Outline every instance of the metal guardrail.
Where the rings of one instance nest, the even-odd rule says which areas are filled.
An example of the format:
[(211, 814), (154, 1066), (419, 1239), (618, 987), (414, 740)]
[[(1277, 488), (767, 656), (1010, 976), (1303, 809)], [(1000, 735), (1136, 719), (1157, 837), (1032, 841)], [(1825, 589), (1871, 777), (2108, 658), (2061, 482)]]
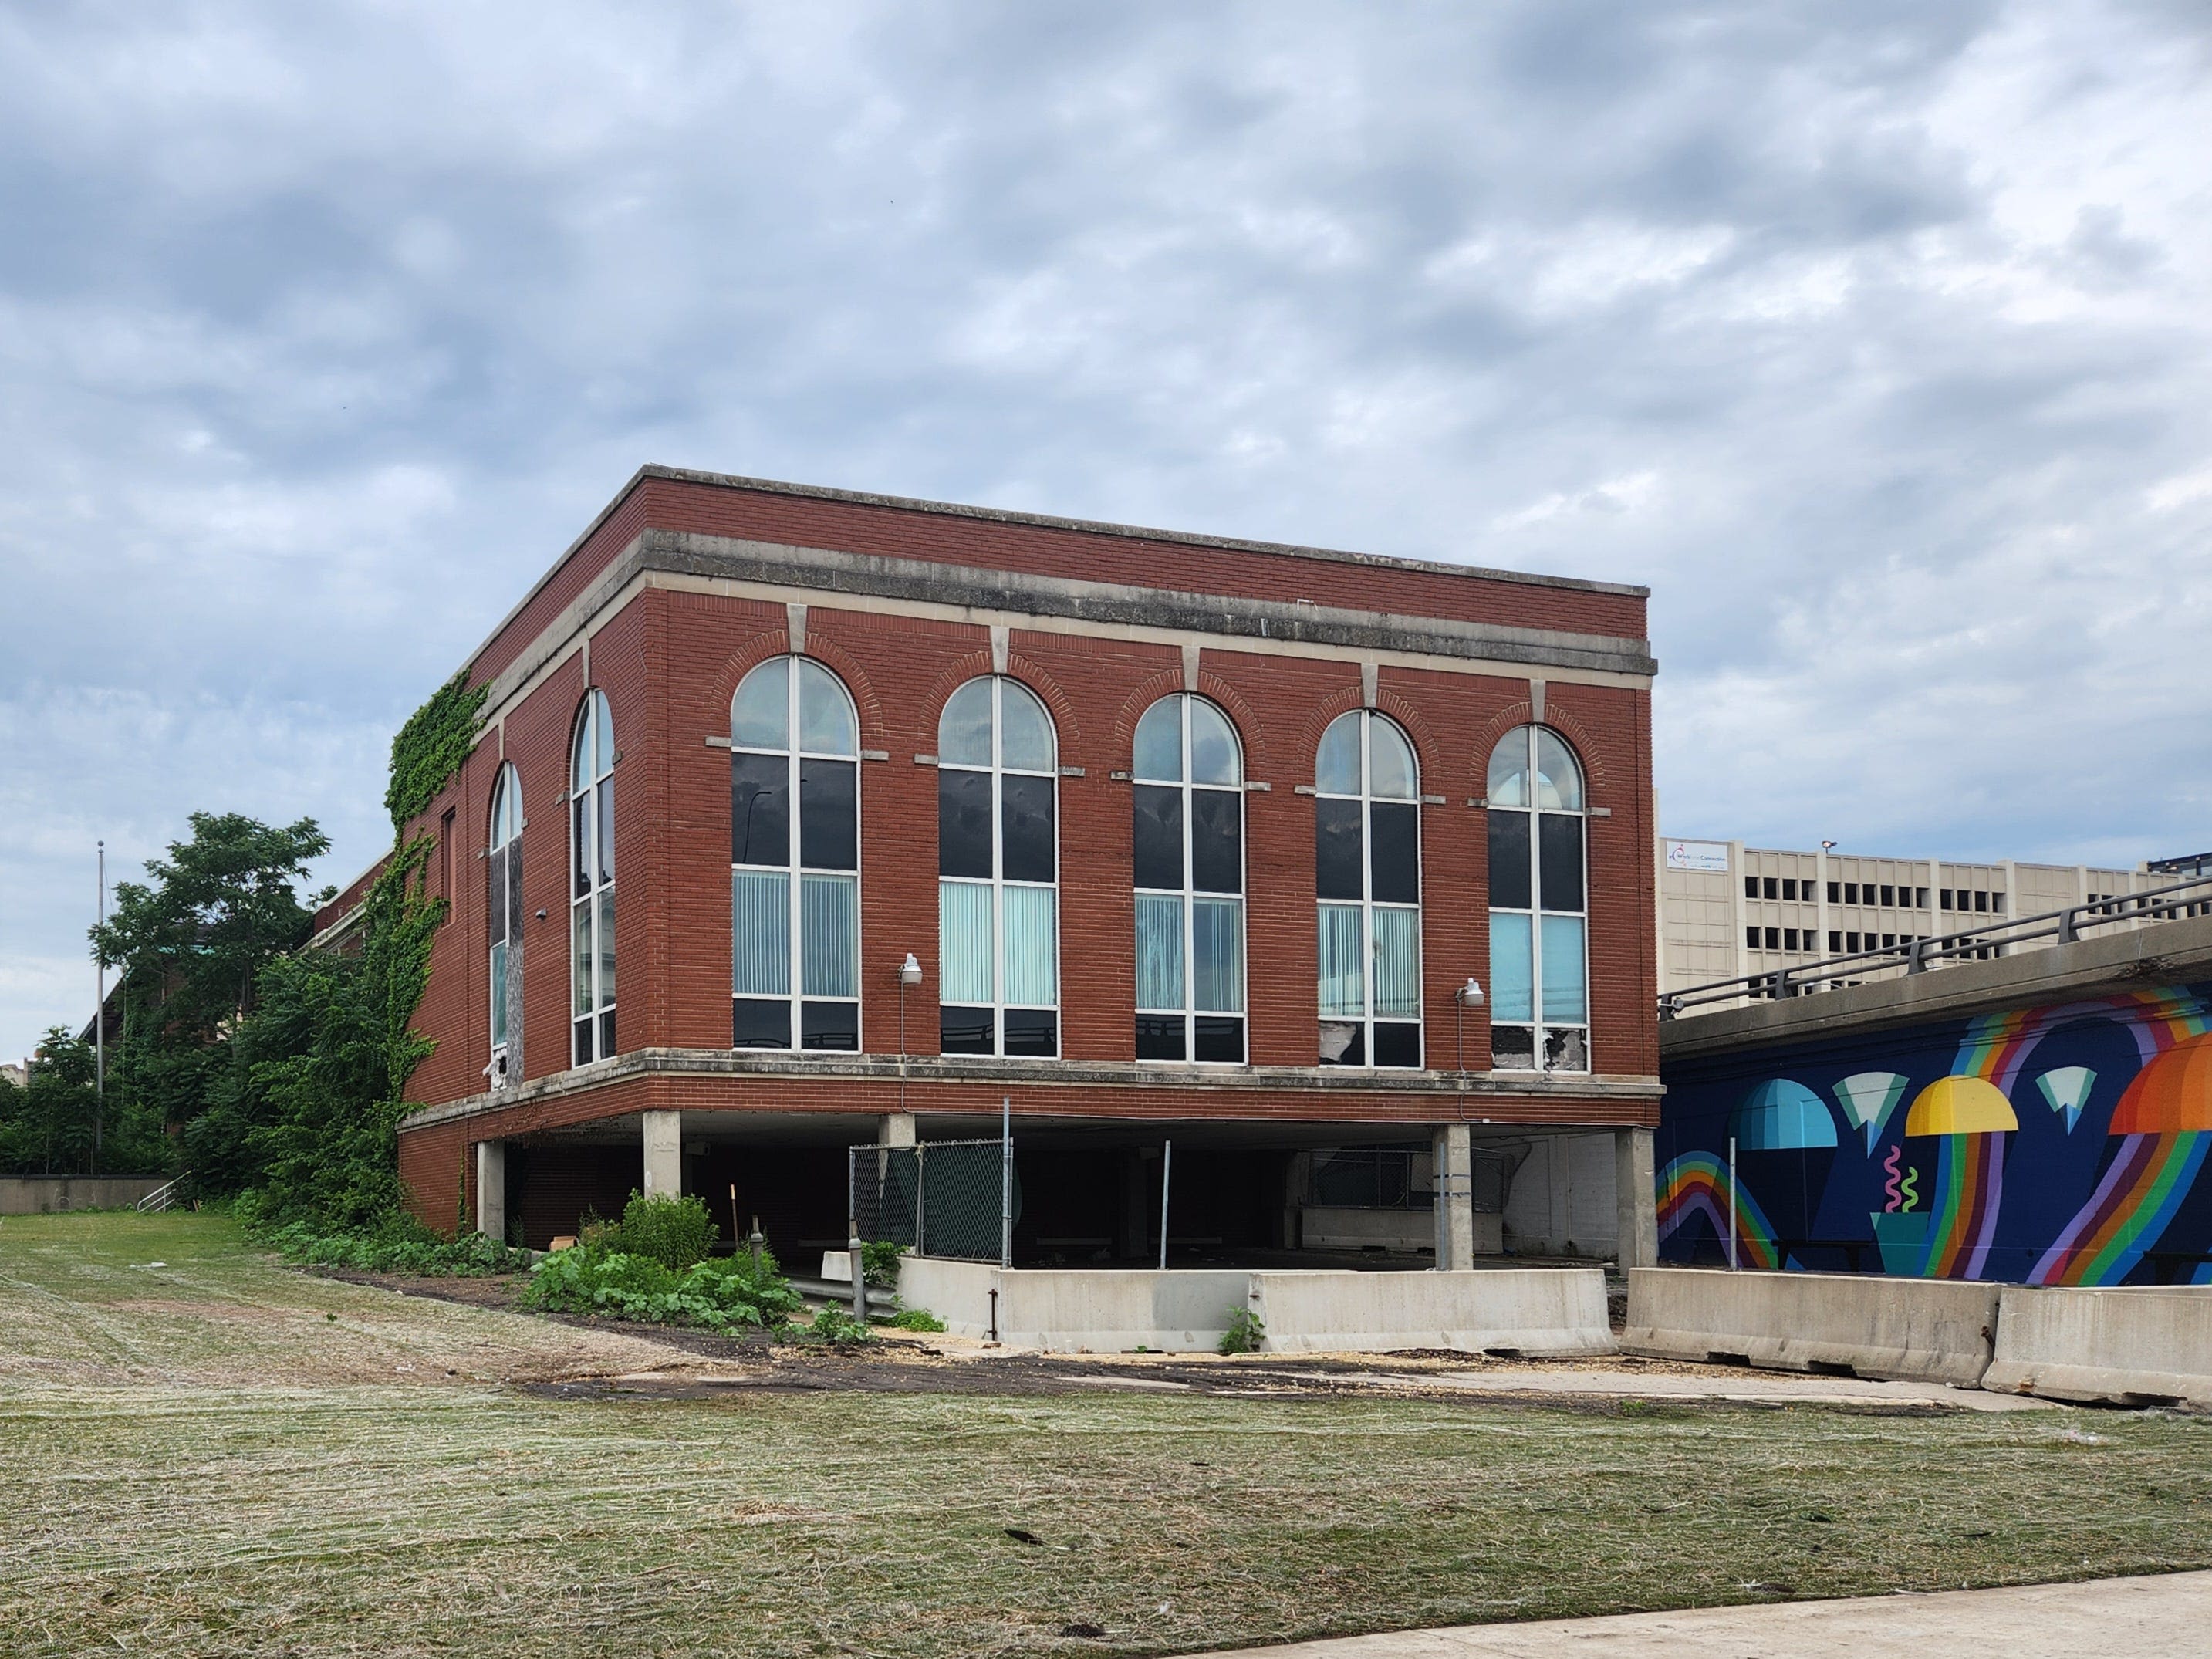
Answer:
[(1771, 1000), (1809, 994), (1863, 981), (1870, 975), (1920, 974), (1949, 961), (2005, 954), (2008, 947), (2047, 939), (2057, 945), (2073, 944), (2097, 927), (2212, 915), (2212, 875), (2203, 875), (2141, 893), (2119, 896), (1966, 930), (1778, 968), (1662, 994), (1657, 1002), (1660, 1019), (1669, 1020), (1691, 1009), (1744, 1000)]
[(144, 1195), (134, 1207), (140, 1213), (155, 1213), (163, 1212), (171, 1207), (185, 1182), (190, 1178), (191, 1171), (188, 1170)]

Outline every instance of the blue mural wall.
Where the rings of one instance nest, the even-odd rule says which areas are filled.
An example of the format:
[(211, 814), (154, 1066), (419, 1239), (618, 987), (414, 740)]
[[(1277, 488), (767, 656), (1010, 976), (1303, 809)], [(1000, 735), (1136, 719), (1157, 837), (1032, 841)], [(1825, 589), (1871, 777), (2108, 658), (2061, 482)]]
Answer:
[(2212, 984), (2167, 987), (1849, 1037), (1669, 1063), (1656, 1151), (1661, 1258), (1708, 1264), (1726, 1261), (1732, 1212), (1737, 1266), (2069, 1285), (2212, 1283), (2212, 1175), (2203, 1169), (2212, 1142)]

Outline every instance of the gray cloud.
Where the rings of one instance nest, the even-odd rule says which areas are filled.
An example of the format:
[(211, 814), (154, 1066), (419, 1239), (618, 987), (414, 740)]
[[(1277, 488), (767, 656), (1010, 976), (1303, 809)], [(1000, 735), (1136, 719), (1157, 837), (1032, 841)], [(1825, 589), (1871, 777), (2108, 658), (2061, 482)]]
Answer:
[(2212, 518), (2212, 164), (2204, 158), (2212, 46), (2201, 9), (2180, 4), (1509, 6), (665, 8), (653, 21), (575, 5), (15, 9), (0, 33), (0, 581), (9, 642), (1, 661), (0, 1053), (87, 1007), (82, 936), (95, 835), (133, 864), (204, 805), (325, 820), (339, 879), (375, 853), (385, 738), (641, 459), (966, 500), (1650, 582), (1661, 659), (1659, 781), (1672, 829), (1916, 852), (2130, 860), (2210, 843), (2198, 665)]

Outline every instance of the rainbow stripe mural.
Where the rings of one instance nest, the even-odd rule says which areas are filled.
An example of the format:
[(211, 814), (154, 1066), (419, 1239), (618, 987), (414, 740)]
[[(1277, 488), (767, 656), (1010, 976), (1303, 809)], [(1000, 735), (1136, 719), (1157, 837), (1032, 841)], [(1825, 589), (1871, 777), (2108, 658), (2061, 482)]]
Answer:
[[(1726, 1250), (1729, 1175), (1724, 1159), (1708, 1154), (1692, 1153), (1674, 1159), (1658, 1174), (1657, 1231), (1662, 1239), (1676, 1231), (1692, 1213), (1705, 1215)], [(1759, 1204), (1739, 1179), (1736, 1195), (1737, 1261), (1741, 1267), (1770, 1269), (1781, 1266), (1773, 1231)]]
[(1729, 1139), (1735, 1139), (1741, 1264), (2088, 1286), (2212, 1279), (2212, 986), (2172, 986), (2022, 1009), (1979, 1018), (1883, 1030), (1749, 1055), (1736, 1052), (1670, 1065), (1659, 1148), (1662, 1256), (1711, 1261), (1712, 1237), (1686, 1220), (1705, 1214), (1717, 1236), (1725, 1226)]

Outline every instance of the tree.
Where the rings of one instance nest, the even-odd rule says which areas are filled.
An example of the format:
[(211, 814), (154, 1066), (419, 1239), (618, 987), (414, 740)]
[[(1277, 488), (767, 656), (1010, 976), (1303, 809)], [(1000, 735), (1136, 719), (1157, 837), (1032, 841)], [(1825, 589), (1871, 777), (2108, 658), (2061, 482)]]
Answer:
[(94, 1136), (94, 1058), (92, 1048), (58, 1026), (48, 1030), (31, 1062), (27, 1085), (20, 1088), (0, 1079), (0, 1168), (19, 1174), (76, 1174), (92, 1169)]
[(124, 1014), (111, 1075), (110, 1097), (127, 1142), (174, 1126), (184, 1130), (190, 1156), (207, 1158), (210, 1183), (222, 1190), (251, 1175), (246, 1142), (252, 1126), (248, 1091), (232, 1042), (257, 1007), (261, 975), (270, 963), (303, 944), (313, 931), (313, 902), (327, 895), (302, 895), (309, 861), (328, 850), (328, 840), (311, 818), (275, 828), (243, 815), (195, 813), (191, 840), (170, 844), (168, 858), (148, 863), (148, 883), (118, 883), (113, 915), (91, 933), (100, 959), (119, 970)]

